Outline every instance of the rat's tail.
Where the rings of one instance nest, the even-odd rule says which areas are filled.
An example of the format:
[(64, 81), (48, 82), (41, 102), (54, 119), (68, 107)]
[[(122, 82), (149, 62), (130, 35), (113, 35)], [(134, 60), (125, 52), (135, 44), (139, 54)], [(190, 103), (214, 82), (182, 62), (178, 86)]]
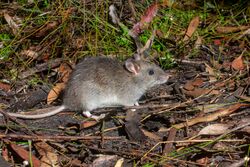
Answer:
[[(10, 116), (19, 118), (24, 119), (39, 119), (52, 116), (57, 114), (61, 112), (65, 109), (67, 108), (63, 105), (61, 106), (53, 107), (52, 111), (51, 111), (44, 113), (40, 114), (28, 115), (16, 113), (8, 113), (9, 116), (10, 114)], [(1, 117), (3, 115), (1, 114), (0, 114)]]

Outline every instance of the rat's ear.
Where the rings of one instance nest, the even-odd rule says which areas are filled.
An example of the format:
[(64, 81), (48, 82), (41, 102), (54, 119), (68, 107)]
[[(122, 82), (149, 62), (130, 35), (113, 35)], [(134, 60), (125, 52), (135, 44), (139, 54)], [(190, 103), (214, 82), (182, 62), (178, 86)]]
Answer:
[(127, 70), (135, 74), (135, 75), (139, 73), (140, 67), (136, 62), (131, 59), (127, 59), (125, 62), (125, 66)]

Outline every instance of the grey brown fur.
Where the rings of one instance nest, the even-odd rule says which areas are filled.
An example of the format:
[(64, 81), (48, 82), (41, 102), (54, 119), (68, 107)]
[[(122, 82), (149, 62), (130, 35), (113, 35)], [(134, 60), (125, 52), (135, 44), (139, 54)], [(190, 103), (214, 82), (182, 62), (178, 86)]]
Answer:
[[(145, 92), (146, 90), (155, 85), (163, 83), (167, 81), (167, 76), (165, 72), (157, 66), (142, 60), (135, 61), (132, 63), (137, 63), (140, 67), (140, 71), (137, 75), (127, 70), (124, 64), (115, 59), (108, 58), (104, 57), (90, 57), (80, 62), (77, 66), (70, 79), (66, 88), (63, 103), (64, 105), (71, 110), (84, 110), (90, 111), (97, 108), (109, 106), (133, 106)], [(149, 70), (154, 70), (154, 75), (150, 76), (148, 73)]]

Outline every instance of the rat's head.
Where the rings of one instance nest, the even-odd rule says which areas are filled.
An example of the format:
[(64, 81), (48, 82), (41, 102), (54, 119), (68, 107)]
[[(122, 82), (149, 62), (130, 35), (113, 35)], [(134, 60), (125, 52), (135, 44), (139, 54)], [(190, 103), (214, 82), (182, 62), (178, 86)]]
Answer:
[(148, 62), (144, 60), (141, 60), (140, 56), (135, 55), (133, 59), (129, 59), (125, 62), (125, 66), (128, 71), (131, 72), (134, 79), (141, 87), (142, 88), (147, 89), (152, 87), (156, 85), (166, 83), (169, 77), (169, 75), (165, 72), (158, 66), (152, 63)]

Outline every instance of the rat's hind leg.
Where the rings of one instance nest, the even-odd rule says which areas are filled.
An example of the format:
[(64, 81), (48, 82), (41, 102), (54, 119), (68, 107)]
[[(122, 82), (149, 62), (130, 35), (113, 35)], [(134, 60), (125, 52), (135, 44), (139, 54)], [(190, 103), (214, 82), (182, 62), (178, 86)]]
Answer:
[(91, 111), (85, 111), (82, 113), (85, 117), (95, 119), (93, 120), (99, 121), (105, 117), (105, 114), (101, 114), (100, 116), (93, 115), (89, 112)]

